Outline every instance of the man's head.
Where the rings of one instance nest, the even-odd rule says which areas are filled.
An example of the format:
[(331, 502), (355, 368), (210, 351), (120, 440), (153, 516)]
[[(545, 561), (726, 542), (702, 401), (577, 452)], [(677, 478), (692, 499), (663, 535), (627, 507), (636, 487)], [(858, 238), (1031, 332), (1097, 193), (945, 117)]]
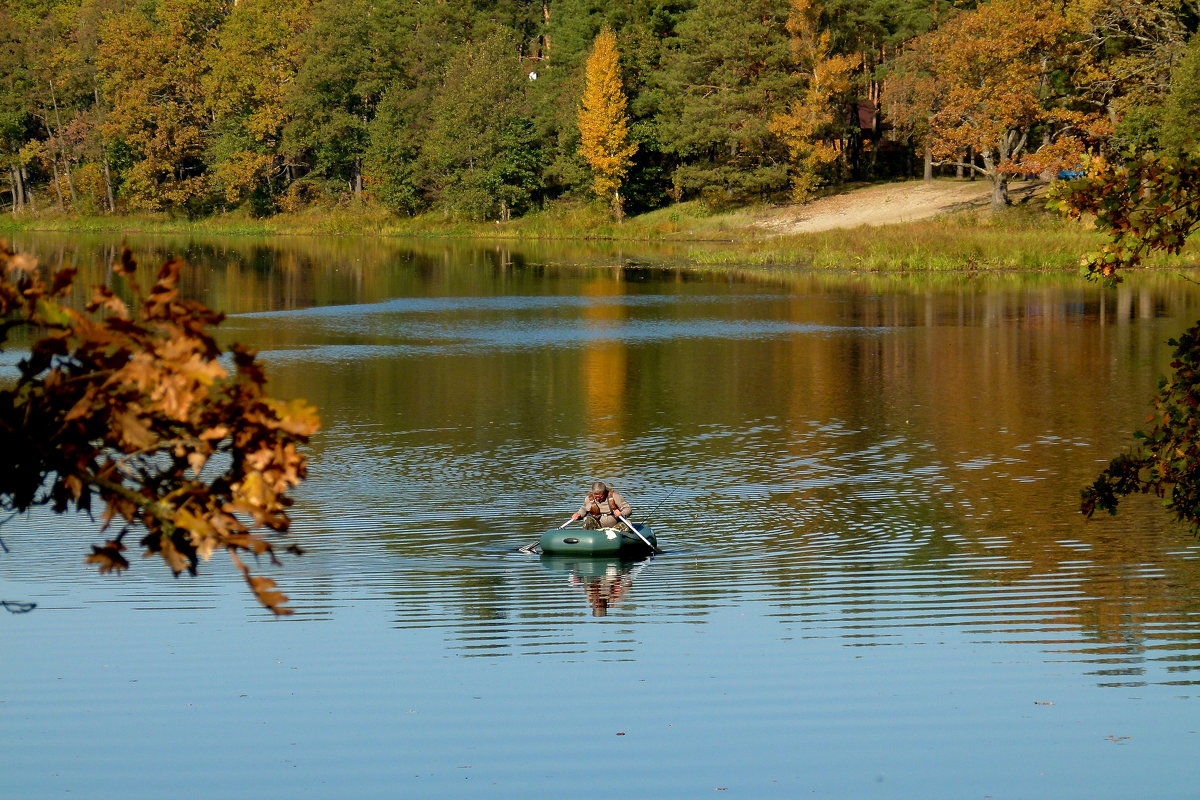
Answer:
[(608, 488), (605, 483), (597, 481), (592, 484), (591, 491), (594, 497), (603, 498), (608, 494)]

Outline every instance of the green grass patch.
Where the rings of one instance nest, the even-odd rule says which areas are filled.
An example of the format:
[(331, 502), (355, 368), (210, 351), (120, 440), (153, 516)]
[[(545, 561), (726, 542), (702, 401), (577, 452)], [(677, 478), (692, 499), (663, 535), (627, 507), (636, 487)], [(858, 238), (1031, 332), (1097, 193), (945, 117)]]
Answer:
[[(698, 264), (737, 266), (765, 266), (852, 271), (925, 272), (975, 270), (1073, 270), (1079, 267), (1081, 255), (1100, 246), (1106, 237), (1083, 226), (1044, 213), (1020, 209), (1010, 209), (996, 214), (965, 212), (924, 221), (881, 226), (796, 234), (742, 241), (737, 248), (696, 248), (687, 255)], [(1189, 264), (1189, 253), (1179, 257), (1155, 258), (1153, 266), (1171, 266)], [(1195, 252), (1190, 253), (1190, 262), (1195, 263)]]
[[(368, 203), (343, 203), (258, 219), (239, 211), (194, 220), (155, 214), (86, 217), (52, 214), (0, 219), (0, 230), (62, 232), (237, 236), (313, 235), (318, 236), (374, 236), (392, 238), (538, 241), (557, 240), (669, 243), (683, 260), (700, 268), (757, 267), (860, 272), (951, 272), (979, 270), (1067, 271), (1078, 269), (1081, 255), (1103, 244), (1105, 236), (1046, 210), (1041, 202), (1030, 202), (998, 212), (983, 210), (963, 211), (923, 221), (884, 226), (777, 235), (758, 224), (773, 212), (770, 207), (751, 207), (714, 213), (698, 202), (681, 203), (616, 222), (600, 203), (564, 199), (544, 209), (504, 223), (462, 221), (440, 212), (405, 218)], [(1146, 261), (1148, 267), (1185, 267), (1200, 264), (1200, 248), (1193, 244), (1179, 256), (1154, 255)]]

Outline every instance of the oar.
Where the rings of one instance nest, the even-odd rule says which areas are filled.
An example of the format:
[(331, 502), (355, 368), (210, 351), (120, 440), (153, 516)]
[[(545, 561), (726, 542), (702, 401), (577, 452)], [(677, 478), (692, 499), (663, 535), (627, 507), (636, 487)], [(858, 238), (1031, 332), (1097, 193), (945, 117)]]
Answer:
[[(540, 545), (540, 538), (539, 540), (524, 546), (518, 548), (518, 552), (526, 554), (533, 554), (536, 547)], [(570, 518), (563, 524), (558, 527), (559, 530), (564, 529), (576, 519), (574, 517)]]
[(617, 518), (627, 525), (631, 531), (635, 533), (656, 555), (664, 552), (654, 545), (628, 520), (622, 515), (618, 513)]

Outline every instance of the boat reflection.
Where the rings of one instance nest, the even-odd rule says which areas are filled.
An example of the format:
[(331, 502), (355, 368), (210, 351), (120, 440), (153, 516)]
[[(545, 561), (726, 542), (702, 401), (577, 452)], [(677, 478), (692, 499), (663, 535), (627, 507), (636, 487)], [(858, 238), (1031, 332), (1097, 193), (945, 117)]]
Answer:
[(650, 559), (634, 562), (611, 559), (542, 555), (541, 560), (543, 568), (552, 573), (566, 573), (570, 586), (583, 590), (593, 617), (605, 617), (609, 609), (624, 601), (632, 586), (634, 579), (648, 563)]

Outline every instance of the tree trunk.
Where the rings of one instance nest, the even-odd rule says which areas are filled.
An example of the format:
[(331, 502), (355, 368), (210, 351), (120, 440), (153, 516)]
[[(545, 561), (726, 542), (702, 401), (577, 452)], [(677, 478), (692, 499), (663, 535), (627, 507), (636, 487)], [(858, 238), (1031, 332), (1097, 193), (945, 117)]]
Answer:
[(871, 147), (868, 168), (871, 177), (878, 178), (878, 166), (879, 146), (882, 140), (881, 132), (882, 116), (880, 112), (882, 91), (882, 82), (872, 80), (870, 84), (870, 97), (872, 106), (871, 125)]
[[(968, 147), (966, 151), (966, 161), (974, 167), (976, 160), (976, 155), (972, 147)], [(977, 173), (973, 168), (968, 171), (968, 179), (971, 181), (975, 181), (977, 177)]]
[(58, 206), (60, 211), (65, 211), (65, 206), (60, 184), (60, 179), (58, 169), (58, 159), (56, 157), (52, 159), (53, 181), (54, 188), (56, 193)]
[(933, 179), (933, 160), (932, 145), (931, 141), (927, 141), (924, 151), (923, 162), (923, 180), (930, 183)]
[(13, 216), (17, 215), (20, 204), (20, 198), (17, 183), (17, 174), (15, 168), (10, 167), (9, 174), (10, 188), (12, 200), (12, 212)]
[[(110, 168), (107, 152), (107, 145), (103, 136), (101, 136), (101, 156), (105, 181), (105, 185), (107, 206), (109, 213), (115, 213), (115, 205)], [(97, 84), (93, 78), (93, 93), (96, 109), (100, 110), (102, 122), (104, 118)]]
[(105, 180), (105, 184), (107, 205), (109, 213), (115, 213), (115, 203), (109, 164), (106, 154), (103, 161), (103, 169)]
[(613, 208), (612, 208), (615, 219), (619, 222), (623, 221), (624, 214), (623, 205), (623, 199), (620, 194), (619, 189), (616, 189), (613, 194)]
[(1007, 169), (1009, 164), (1018, 156), (1025, 142), (1025, 136), (1015, 130), (1008, 130), (1000, 138), (995, 163), (989, 166), (988, 172), (992, 177), (993, 183), (991, 205), (994, 210), (1009, 205), (1008, 189), (1009, 173), (1000, 171), (999, 166), (1003, 164)]
[(363, 183), (362, 179), (361, 160), (355, 160), (353, 192), (356, 200), (361, 200), (362, 188)]
[(34, 196), (26, 168), (23, 164), (18, 171), (19, 183), (23, 197), (22, 207), (32, 210), (34, 203)]
[(73, 185), (73, 180), (69, 160), (64, 153), (64, 161), (63, 165), (67, 182), (72, 208), (74, 212), (78, 207), (75, 189)]
[(1002, 174), (996, 173), (992, 175), (993, 183), (991, 195), (991, 208), (994, 210), (1004, 208), (1009, 205), (1008, 188), (1008, 176)]
[(1003, 162), (1003, 158), (996, 158), (993, 150), (984, 150), (979, 155), (982, 161), (985, 173), (992, 182), (991, 199), (990, 206), (993, 211), (1006, 207), (1009, 203), (1008, 192), (1008, 186), (1009, 176), (998, 170), (999, 164)]
[(19, 198), (19, 207), (24, 211), (31, 210), (32, 202), (32, 193), (30, 189), (26, 170), (23, 165), (14, 169), (17, 191)]
[(988, 173), (992, 181), (991, 201), (990, 205), (993, 210), (1001, 209), (1009, 205), (1008, 187), (1009, 177), (1007, 174), (997, 171), (994, 165), (988, 163), (989, 159), (985, 158), (985, 165), (987, 165)]
[[(77, 201), (70, 166), (69, 158), (64, 148), (62, 136), (63, 128), (60, 111), (57, 102), (54, 81), (50, 79), (49, 83), (57, 131), (56, 139), (58, 154), (62, 159), (73, 210), (77, 207)], [(60, 207), (61, 205), (61, 188), (60, 191)]]

